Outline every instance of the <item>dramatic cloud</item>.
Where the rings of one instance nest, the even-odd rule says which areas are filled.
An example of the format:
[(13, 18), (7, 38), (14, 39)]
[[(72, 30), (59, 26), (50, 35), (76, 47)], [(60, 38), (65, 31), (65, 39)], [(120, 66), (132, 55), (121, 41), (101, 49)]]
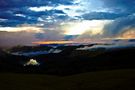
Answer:
[(132, 29), (128, 29), (122, 32), (117, 38), (128, 39), (135, 39), (135, 28), (130, 28)]
[(133, 13), (135, 9), (134, 4), (135, 6), (135, 1), (133, 0), (128, 1), (130, 0), (102, 0), (104, 4), (104, 7), (108, 8), (116, 13)]
[(103, 34), (104, 30), (103, 32), (104, 25), (108, 24), (109, 23), (113, 21), (111, 20), (84, 20), (82, 21), (73, 23), (69, 23), (63, 28), (66, 30), (65, 34), (70, 35), (82, 35), (80, 36), (84, 35), (88, 34), (87, 35), (95, 36), (93, 35)]
[(74, 0), (67, 0), (69, 1), (65, 0), (56, 0), (58, 1), (54, 0), (2, 0), (0, 1), (1, 5), (0, 7), (19, 7), (32, 6), (43, 6), (44, 5), (49, 6), (62, 4), (67, 5), (73, 4), (72, 1)]
[(8, 46), (12, 47), (10, 46), (23, 45), (32, 45), (31, 42), (36, 41), (38, 40), (34, 37), (35, 33), (31, 32), (0, 32), (0, 47), (10, 47)]
[(11, 27), (0, 27), (0, 47), (14, 46), (19, 45), (32, 45), (32, 42), (40, 41), (57, 40), (62, 40), (64, 39), (64, 35), (62, 30), (46, 30), (43, 28), (34, 26), (22, 25), (23, 26)]
[[(135, 9), (134, 4), (135, 6), (135, 1), (133, 0), (79, 0), (0, 0), (0, 32), (0, 43), (4, 45), (8, 45), (7, 41), (13, 45), (15, 41), (17, 45), (18, 44), (27, 44), (37, 40), (41, 41), (46, 40), (62, 40), (67, 39), (65, 40), (76, 39), (83, 39), (85, 38), (89, 39), (101, 38), (99, 39), (106, 38), (117, 38), (115, 37), (130, 38), (126, 37), (127, 35), (134, 39), (133, 33), (134, 35), (135, 21), (135, 15), (134, 13)], [(28, 25), (27, 27), (22, 25)]]
[(4, 31), (3, 32), (5, 31), (8, 32), (29, 32), (42, 33), (43, 32), (42, 28), (33, 26), (29, 26), (25, 25), (27, 26), (23, 25), (25, 26), (12, 27), (0, 27), (0, 32)]
[(92, 19), (101, 20), (108, 19), (109, 20), (113, 20), (123, 16), (126, 16), (126, 14), (120, 14), (107, 12), (93, 12), (85, 14), (82, 16), (83, 19), (88, 20), (94, 20)]
[[(29, 24), (36, 24), (40, 22), (42, 20), (46, 21), (46, 23), (56, 21), (57, 19), (61, 19), (66, 18), (68, 17), (66, 16), (68, 11), (72, 11), (70, 9), (74, 7), (74, 4), (76, 7), (76, 4), (71, 0), (56, 0), (58, 1), (54, 0), (31, 0), (27, 1), (15, 0), (1, 0), (0, 3), (1, 3), (0, 8), (0, 25), (5, 27), (6, 26), (15, 26), (26, 23)], [(39, 19), (40, 18), (41, 18), (43, 19)], [(66, 11), (66, 15), (65, 13)]]
[(105, 36), (108, 36), (113, 37), (118, 35), (125, 31), (132, 29), (130, 28), (135, 28), (135, 14), (131, 14), (133, 15), (130, 15), (126, 17), (119, 18), (114, 21), (111, 23), (105, 26), (104, 31), (105, 29), (105, 34), (104, 32)]
[(63, 40), (64, 36), (62, 31), (58, 30), (45, 30), (45, 33), (38, 33), (34, 36), (38, 39), (41, 40)]

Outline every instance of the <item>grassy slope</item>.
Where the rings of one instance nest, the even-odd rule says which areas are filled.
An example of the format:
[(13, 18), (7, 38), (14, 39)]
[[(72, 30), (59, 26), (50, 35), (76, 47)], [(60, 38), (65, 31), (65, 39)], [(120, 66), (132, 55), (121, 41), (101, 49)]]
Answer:
[(0, 90), (135, 90), (135, 69), (129, 69), (131, 70), (125, 69), (127, 70), (120, 70), (104, 71), (92, 72), (75, 75), (63, 77), (52, 76), (42, 75), (22, 74), (19, 74), (3, 73), (0, 74)]

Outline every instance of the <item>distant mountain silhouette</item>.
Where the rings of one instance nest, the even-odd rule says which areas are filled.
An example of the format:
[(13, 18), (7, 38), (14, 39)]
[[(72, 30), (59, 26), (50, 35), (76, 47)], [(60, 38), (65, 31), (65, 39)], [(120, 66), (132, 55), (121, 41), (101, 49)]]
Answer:
[[(131, 68), (135, 68), (135, 60), (134, 62), (135, 54), (135, 47), (118, 48), (114, 49), (110, 49), (110, 50), (103, 48), (96, 49), (91, 51), (92, 50), (77, 50), (77, 48), (88, 46), (92, 47), (94, 44), (93, 45), (89, 45), (71, 46), (62, 47), (64, 46), (56, 47), (60, 49), (60, 48), (64, 50), (63, 51), (59, 53), (54, 53), (44, 54), (33, 56), (23, 56), (13, 55), (2, 50), (0, 50), (0, 72), (7, 72), (26, 73), (48, 74), (57, 75), (69, 75), (86, 72), (104, 70), (120, 69)], [(24, 66), (25, 62), (26, 63), (31, 59), (35, 59), (40, 64), (37, 66), (30, 65)], [(24, 49), (20, 51), (22, 51), (25, 49), (21, 48)], [(40, 49), (42, 49), (41, 47)]]

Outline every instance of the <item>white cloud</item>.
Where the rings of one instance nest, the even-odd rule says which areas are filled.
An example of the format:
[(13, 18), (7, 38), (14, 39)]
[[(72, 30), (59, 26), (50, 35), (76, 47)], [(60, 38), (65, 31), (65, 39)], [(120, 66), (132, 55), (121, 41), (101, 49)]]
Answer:
[(91, 35), (103, 34), (103, 30), (104, 26), (112, 21), (113, 20), (84, 20), (80, 22), (71, 22), (65, 25), (64, 26), (65, 34), (68, 35), (82, 35), (87, 33), (88, 35), (88, 32), (90, 36)]
[(78, 11), (82, 8), (78, 5), (65, 5), (67, 6), (63, 5), (60, 5), (55, 8), (57, 10), (61, 10), (69, 16), (71, 17), (78, 16), (82, 15), (82, 12), (76, 12)]
[(3, 22), (9, 20), (7, 19), (0, 18), (0, 22)]
[(45, 20), (43, 18), (39, 17), (38, 20), (40, 22), (44, 22)]
[(58, 53), (62, 52), (62, 50), (56, 49), (51, 49), (47, 52), (52, 53)]
[(37, 27), (33, 26), (20, 26), (16, 27), (0, 27), (0, 31), (13, 32), (23, 32), (21, 31), (30, 32), (38, 33), (41, 32), (39, 33), (43, 32), (42, 28)]
[(48, 10), (46, 11), (55, 10), (61, 10), (69, 16), (71, 17), (78, 16), (82, 15), (84, 12), (78, 12), (83, 10), (83, 8), (79, 5), (60, 5), (55, 7), (45, 6), (35, 7), (31, 7), (28, 9), (36, 12), (44, 11)]
[(23, 17), (27, 17), (23, 14), (15, 14), (15, 16)]
[(36, 12), (44, 11), (49, 10), (51, 10), (55, 7), (45, 6), (41, 6), (39, 7), (30, 7), (29, 9)]
[(105, 8), (103, 5), (105, 4), (101, 1), (103, 0), (77, 0), (77, 1), (79, 4), (80, 8), (83, 12), (85, 15), (85, 13), (96, 12), (111, 12), (113, 11), (108, 8)]

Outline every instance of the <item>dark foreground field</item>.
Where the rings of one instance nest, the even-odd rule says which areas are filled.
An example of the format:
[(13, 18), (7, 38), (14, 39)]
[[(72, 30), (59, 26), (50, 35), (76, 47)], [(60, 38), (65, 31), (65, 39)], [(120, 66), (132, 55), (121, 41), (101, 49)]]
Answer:
[(92, 72), (80, 74), (76, 74), (76, 75), (60, 77), (47, 75), (27, 74), (20, 74), (4, 73), (0, 73), (0, 90), (135, 90), (135, 69), (124, 69), (122, 70), (116, 70)]
[[(105, 48), (98, 48), (87, 50), (77, 50), (77, 48), (87, 47), (85, 46), (61, 46), (56, 49), (63, 48), (64, 48), (62, 52), (58, 53), (52, 53), (44, 54), (33, 56), (14, 55), (8, 51), (2, 50), (0, 52), (0, 90), (135, 90), (135, 59), (134, 61), (135, 55), (135, 47), (113, 48), (109, 49)], [(30, 59), (34, 59), (41, 64), (37, 65), (32, 65), (32, 64), (25, 66), (26, 63), (30, 61)], [(42, 50), (42, 49), (38, 47), (37, 50)], [(20, 48), (18, 49), (22, 50), (26, 49)], [(26, 50), (31, 51), (27, 47)], [(35, 52), (33, 49), (32, 47), (32, 51)]]

